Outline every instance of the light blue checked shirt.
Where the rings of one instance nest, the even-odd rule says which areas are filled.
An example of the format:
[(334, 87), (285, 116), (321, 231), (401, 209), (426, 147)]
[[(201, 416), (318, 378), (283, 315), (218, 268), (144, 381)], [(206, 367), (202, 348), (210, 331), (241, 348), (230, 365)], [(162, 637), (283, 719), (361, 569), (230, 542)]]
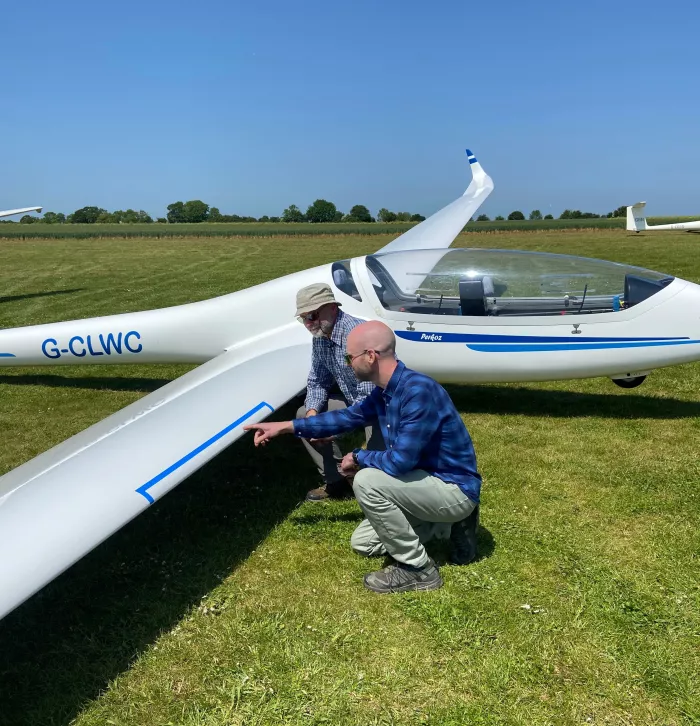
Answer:
[(348, 404), (352, 405), (361, 401), (374, 390), (374, 384), (367, 382), (358, 382), (351, 366), (346, 365), (344, 358), (347, 337), (351, 330), (364, 321), (339, 311), (330, 339), (325, 337), (313, 337), (312, 348), (312, 363), (307, 382), (306, 409), (314, 409), (318, 412), (323, 411), (328, 401), (329, 393), (336, 382)]

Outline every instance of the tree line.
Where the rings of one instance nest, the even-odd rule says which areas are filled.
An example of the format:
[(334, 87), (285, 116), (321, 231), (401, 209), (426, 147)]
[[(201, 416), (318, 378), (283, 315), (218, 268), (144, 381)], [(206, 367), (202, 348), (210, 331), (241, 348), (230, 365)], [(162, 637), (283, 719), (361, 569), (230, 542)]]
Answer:
[[(155, 223), (221, 223), (244, 222), (301, 223), (353, 222), (362, 223), (420, 222), (425, 219), (424, 215), (406, 212), (394, 212), (382, 207), (374, 218), (365, 205), (354, 205), (346, 215), (338, 210), (335, 204), (323, 199), (316, 199), (304, 212), (293, 203), (279, 216), (263, 216), (259, 218), (234, 214), (222, 214), (218, 208), (212, 207), (200, 200), (178, 201), (167, 206), (167, 216), (156, 218)], [(153, 223), (153, 218), (144, 211), (130, 209), (111, 212), (96, 206), (86, 206), (67, 215), (50, 211), (39, 217), (25, 215), (19, 221), (24, 224), (40, 223), (51, 224), (73, 223), (82, 224)], [(566, 209), (559, 215), (558, 219), (585, 219), (626, 217), (626, 206), (621, 206), (613, 211), (603, 214)], [(522, 221), (527, 219), (521, 210), (514, 210), (505, 217), (499, 215), (494, 217), (494, 221)], [(528, 220), (554, 220), (552, 213), (544, 215), (536, 208), (529, 213)], [(477, 222), (492, 221), (485, 213), (476, 218)]]
[[(167, 217), (157, 217), (155, 223), (204, 223), (256, 222), (291, 223), (356, 222), (360, 223), (387, 222), (419, 222), (425, 219), (423, 215), (406, 212), (393, 212), (385, 208), (380, 209), (375, 219), (365, 205), (354, 205), (347, 214), (337, 209), (336, 205), (324, 199), (316, 199), (304, 212), (293, 204), (286, 208), (281, 216), (263, 216), (259, 218), (234, 214), (222, 214), (218, 208), (210, 206), (201, 200), (180, 201), (167, 205)], [(25, 215), (19, 221), (24, 224), (41, 223), (55, 224), (70, 223), (82, 224), (153, 223), (154, 219), (144, 211), (130, 209), (111, 212), (96, 206), (85, 206), (67, 215), (50, 211), (39, 217)]]
[[(559, 215), (558, 219), (580, 219), (611, 218), (626, 217), (626, 206), (621, 206), (613, 211), (606, 214), (600, 214), (589, 212), (582, 212), (579, 210), (574, 210), (566, 209)], [(503, 221), (507, 220), (516, 221), (524, 221), (526, 218), (522, 211), (515, 210), (505, 218), (501, 215), (494, 217), (494, 221)], [(540, 210), (536, 209), (530, 212), (528, 219), (534, 221), (555, 219), (551, 213), (543, 216)], [(486, 222), (491, 220), (486, 214), (480, 214), (475, 221), (479, 222)]]

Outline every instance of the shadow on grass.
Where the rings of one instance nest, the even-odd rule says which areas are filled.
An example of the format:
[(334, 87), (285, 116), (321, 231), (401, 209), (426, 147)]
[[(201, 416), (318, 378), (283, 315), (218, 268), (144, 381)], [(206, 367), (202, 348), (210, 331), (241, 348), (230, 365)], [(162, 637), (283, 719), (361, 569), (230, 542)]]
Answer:
[[(359, 524), (365, 517), (359, 509), (353, 512), (335, 513), (329, 513), (322, 511), (311, 514), (295, 514), (293, 517), (294, 524), (305, 526), (315, 526), (323, 522), (353, 522)], [(319, 508), (326, 508), (325, 503), (318, 503)]]
[(75, 288), (73, 289), (59, 290), (43, 292), (4, 296), (0, 296), (0, 304), (16, 301), (40, 297), (52, 296), (80, 292), (86, 288)]
[(60, 388), (94, 389), (99, 390), (151, 392), (171, 382), (172, 378), (150, 378), (106, 376), (97, 377), (87, 376), (68, 376), (52, 374), (24, 374), (22, 375), (0, 375), (0, 385), (35, 386), (42, 386)]
[[(25, 603), (0, 622), (0, 724), (11, 726), (67, 724), (142, 652), (164, 632), (170, 630), (193, 607), (235, 569), (302, 500), (314, 470), (302, 447), (290, 436), (259, 453), (254, 450), (251, 436), (245, 436)], [(292, 416), (296, 402), (279, 411), (281, 417)]]
[(445, 387), (459, 411), (466, 413), (485, 413), (511, 415), (546, 416), (569, 418), (583, 417), (672, 419), (681, 418), (691, 418), (700, 416), (700, 402), (687, 401), (670, 398), (662, 398), (626, 393), (599, 394), (505, 386), (450, 385)]

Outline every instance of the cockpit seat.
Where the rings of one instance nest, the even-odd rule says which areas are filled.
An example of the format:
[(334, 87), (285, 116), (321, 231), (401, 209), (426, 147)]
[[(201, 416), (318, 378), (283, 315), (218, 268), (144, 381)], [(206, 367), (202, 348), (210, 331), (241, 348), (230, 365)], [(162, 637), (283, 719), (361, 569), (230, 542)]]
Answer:
[[(486, 315), (484, 287), (484, 283), (483, 279), (462, 278), (459, 282), (460, 312), (464, 316), (482, 316)], [(494, 289), (492, 283), (490, 288)]]
[(624, 286), (624, 298), (626, 307), (630, 307), (641, 302), (668, 285), (674, 278), (670, 277), (657, 280), (653, 280), (629, 273), (625, 275)]

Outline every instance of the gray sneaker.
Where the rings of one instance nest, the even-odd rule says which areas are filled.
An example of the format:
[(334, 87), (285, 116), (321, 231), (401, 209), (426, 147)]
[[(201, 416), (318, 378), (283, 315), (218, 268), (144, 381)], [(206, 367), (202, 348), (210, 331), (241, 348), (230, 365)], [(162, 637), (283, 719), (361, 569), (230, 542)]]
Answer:
[(415, 567), (401, 563), (392, 564), (378, 571), (370, 573), (364, 577), (364, 584), (368, 589), (378, 593), (396, 593), (419, 590), (426, 591), (440, 588), (444, 584), (434, 560), (430, 559), (428, 564), (421, 568)]

